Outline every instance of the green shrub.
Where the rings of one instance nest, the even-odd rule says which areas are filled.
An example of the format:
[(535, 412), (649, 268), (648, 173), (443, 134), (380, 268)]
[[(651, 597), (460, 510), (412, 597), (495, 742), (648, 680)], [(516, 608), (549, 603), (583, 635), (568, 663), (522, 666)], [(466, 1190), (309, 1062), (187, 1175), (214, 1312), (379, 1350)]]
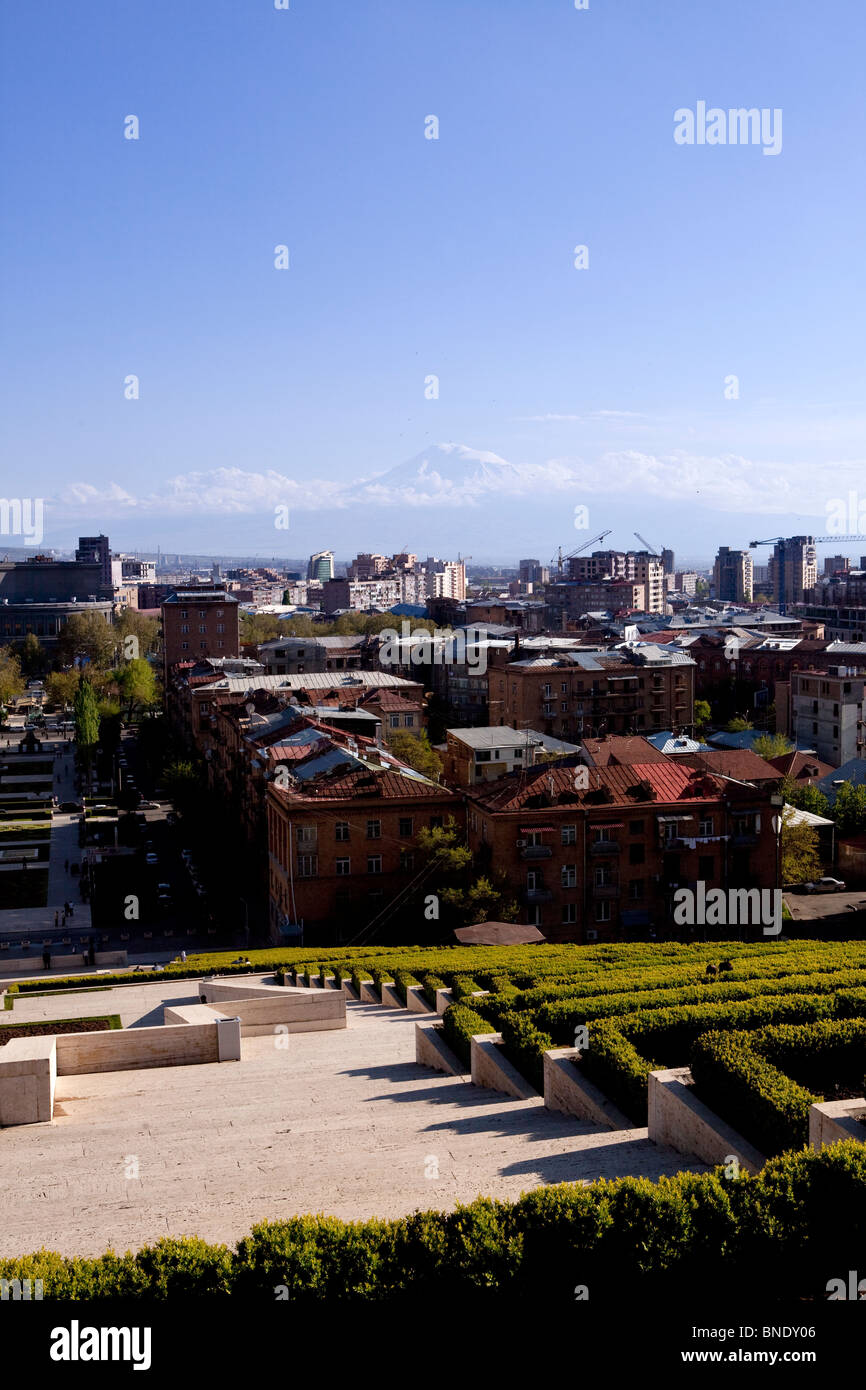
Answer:
[(471, 1038), (475, 1035), (498, 1031), (476, 1011), (463, 1004), (452, 1004), (443, 1014), (443, 1036), (448, 1045), (465, 1066), (466, 1071), (470, 1071), (471, 1061)]
[(543, 1053), (554, 1047), (553, 1039), (546, 1033), (539, 1030), (528, 1015), (513, 1012), (504, 1014), (500, 1026), (506, 1055), (525, 1079), (542, 1095), (544, 1089)]

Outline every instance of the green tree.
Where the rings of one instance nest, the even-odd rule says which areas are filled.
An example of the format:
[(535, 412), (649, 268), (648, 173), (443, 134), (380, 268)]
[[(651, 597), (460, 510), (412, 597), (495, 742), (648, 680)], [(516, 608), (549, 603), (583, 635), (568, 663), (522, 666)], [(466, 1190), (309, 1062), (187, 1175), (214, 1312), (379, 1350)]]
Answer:
[(829, 817), (830, 812), (829, 803), (827, 799), (817, 786), (810, 783), (798, 784), (791, 778), (785, 778), (780, 786), (780, 791), (787, 803), (800, 809), (822, 817)]
[(444, 827), (420, 830), (416, 841), (427, 862), (435, 861), (436, 895), (445, 910), (441, 920), (445, 929), (478, 923), (486, 920), (515, 921), (519, 910), (503, 875), (480, 874), (476, 871), (473, 854), (468, 847), (460, 842), (456, 822), (451, 816)]
[(67, 621), (58, 640), (58, 652), (63, 666), (69, 666), (78, 662), (91, 664), (101, 670), (112, 664), (119, 645), (119, 639), (115, 628), (97, 613), (73, 614)]
[(80, 673), (76, 668), (68, 671), (53, 672), (48, 675), (45, 682), (45, 692), (47, 702), (60, 708), (65, 712), (73, 703), (80, 684)]
[(731, 719), (726, 726), (726, 732), (739, 732), (752, 730), (754, 726), (748, 718), (740, 716)]
[(831, 814), (841, 835), (858, 833), (866, 829), (866, 786), (845, 781), (838, 787)]
[(207, 796), (206, 783), (202, 766), (192, 760), (180, 758), (167, 763), (164, 771), (163, 782), (170, 797), (182, 815), (194, 817), (210, 808), (206, 806)]
[[(126, 608), (120, 614), (115, 624), (115, 630), (120, 640), (122, 653), (127, 660), (145, 657), (156, 649), (159, 639), (159, 624), (157, 620), (149, 617), (133, 608)], [(128, 640), (133, 637), (134, 643)]]
[(790, 753), (794, 747), (783, 733), (768, 733), (762, 735), (753, 742), (753, 751), (764, 759), (768, 759)]
[(99, 713), (96, 696), (91, 683), (86, 679), (82, 679), (74, 699), (75, 736), (79, 755), (85, 766), (89, 767), (96, 749), (99, 737)]
[(821, 877), (821, 863), (819, 851), (819, 837), (816, 829), (808, 825), (794, 823), (789, 807), (783, 810), (780, 841), (781, 859), (781, 877), (783, 883), (799, 884)]
[(37, 636), (33, 632), (28, 632), (20, 648), (20, 660), (22, 673), (28, 679), (35, 679), (40, 677), (45, 673), (48, 663), (45, 651)]
[(25, 692), (25, 682), (22, 677), (20, 660), (10, 646), (0, 648), (0, 703), (6, 704)]
[(710, 722), (711, 716), (711, 707), (709, 702), (705, 700), (696, 700), (694, 706), (695, 730), (701, 730)]
[(394, 731), (390, 734), (388, 745), (392, 753), (413, 768), (434, 781), (438, 780), (443, 768), (442, 758), (431, 745), (426, 731), (422, 731), (420, 735), (416, 736), (406, 731)]
[(127, 703), (127, 720), (131, 720), (134, 709), (138, 706), (146, 707), (155, 703), (157, 696), (156, 678), (153, 668), (148, 661), (138, 658), (127, 662), (114, 673), (118, 684), (120, 695)]

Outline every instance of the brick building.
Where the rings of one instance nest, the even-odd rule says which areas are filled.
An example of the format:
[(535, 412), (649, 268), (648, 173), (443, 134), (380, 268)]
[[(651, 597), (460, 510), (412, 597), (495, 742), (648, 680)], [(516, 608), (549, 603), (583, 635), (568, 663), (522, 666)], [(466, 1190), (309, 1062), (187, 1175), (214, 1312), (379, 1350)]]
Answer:
[(232, 658), (240, 656), (239, 627), (239, 608), (237, 599), (220, 584), (180, 586), (162, 604), (164, 667), (166, 677), (175, 663), (209, 656)]
[(666, 729), (691, 730), (694, 718), (694, 661), (682, 652), (649, 644), (641, 647), (603, 652), (570, 651), (558, 657), (522, 660), (488, 670), (489, 724), (507, 724), (516, 729), (531, 728), (569, 741), (602, 733), (625, 733)]
[(504, 872), (521, 904), (521, 922), (538, 927), (547, 939), (585, 942), (673, 936), (679, 931), (672, 926), (673, 894), (677, 887), (694, 887), (699, 880), (712, 887), (772, 888), (777, 885), (777, 845), (772, 819), (777, 810), (771, 788), (743, 786), (674, 760), (608, 766), (591, 770), (586, 791), (576, 787), (577, 759), (510, 775), (467, 792), (468, 839), (483, 868), (486, 863)]
[(427, 878), (436, 870), (423, 866), (415, 844), (420, 829), (444, 825), (452, 816), (463, 831), (465, 818), (461, 796), (421, 776), (378, 746), (359, 740), (339, 744), (331, 735), (295, 750), (291, 733), (268, 749), (271, 765), (284, 767), (283, 778), (269, 778), (267, 792), (270, 933), (276, 943), (288, 928), (302, 924), (306, 943), (342, 943), (375, 920), (378, 939), (401, 926), (411, 931), (411, 923), (422, 924)]

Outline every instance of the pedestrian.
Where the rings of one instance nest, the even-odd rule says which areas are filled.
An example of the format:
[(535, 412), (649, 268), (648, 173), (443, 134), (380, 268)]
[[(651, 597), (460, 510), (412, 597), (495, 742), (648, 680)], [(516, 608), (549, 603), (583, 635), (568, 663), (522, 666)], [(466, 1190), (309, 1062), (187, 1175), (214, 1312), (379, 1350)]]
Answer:
[(46, 970), (50, 968), (50, 949), (48, 945), (45, 945), (43, 949), (43, 965)]
[(60, 923), (59, 922), (59, 909), (55, 910), (54, 923), (54, 927), (56, 931), (59, 927)]
[[(74, 914), (74, 905), (70, 902), (69, 909), (69, 915), (71, 918)], [(83, 881), (82, 886), (83, 888)]]

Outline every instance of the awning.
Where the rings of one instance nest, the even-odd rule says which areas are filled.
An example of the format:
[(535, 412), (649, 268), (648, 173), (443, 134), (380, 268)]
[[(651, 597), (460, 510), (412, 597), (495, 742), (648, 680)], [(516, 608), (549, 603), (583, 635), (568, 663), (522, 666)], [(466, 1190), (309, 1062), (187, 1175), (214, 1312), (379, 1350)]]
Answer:
[(624, 822), (606, 822), (589, 826), (590, 831), (626, 828)]
[(554, 832), (557, 827), (553, 826), (545, 826), (534, 825), (526, 827), (519, 827), (519, 834), (526, 834), (536, 832), (542, 832), (547, 831)]
[(674, 823), (694, 820), (695, 816), (691, 814), (680, 814), (682, 815), (660, 816), (657, 817), (659, 824), (670, 823)]

